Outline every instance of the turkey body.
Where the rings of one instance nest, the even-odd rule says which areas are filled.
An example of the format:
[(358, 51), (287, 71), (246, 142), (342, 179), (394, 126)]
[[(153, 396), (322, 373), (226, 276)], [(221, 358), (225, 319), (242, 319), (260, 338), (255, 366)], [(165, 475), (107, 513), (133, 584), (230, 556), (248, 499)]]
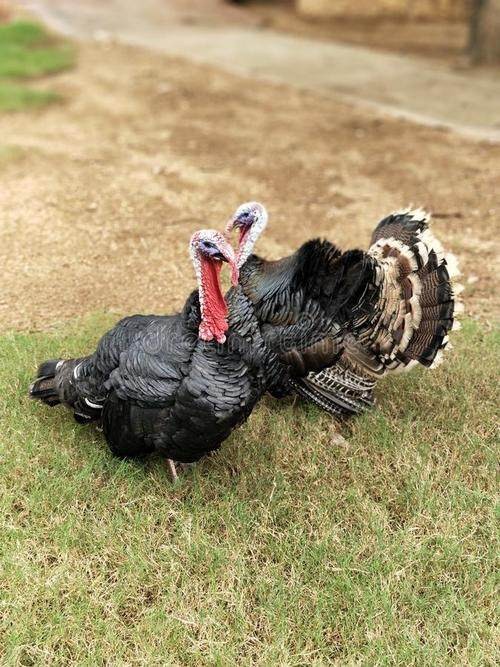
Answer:
[[(240, 283), (253, 304), (266, 342), (291, 368), (290, 386), (298, 393), (334, 415), (356, 414), (373, 405), (376, 380), (387, 373), (406, 370), (417, 364), (427, 367), (436, 364), (445, 346), (458, 308), (451, 280), (454, 273), (454, 263), (428, 228), (428, 216), (421, 210), (407, 210), (388, 215), (376, 226), (368, 252), (356, 250), (343, 253), (327, 241), (309, 241), (291, 256), (271, 263), (254, 255), (249, 258), (240, 271)], [(298, 329), (305, 333), (301, 340)], [(290, 342), (286, 337), (292, 331)]]
[[(103, 336), (93, 354), (80, 359), (50, 360), (40, 366), (37, 379), (30, 386), (30, 396), (52, 406), (62, 403), (72, 409), (76, 420), (83, 422), (101, 420), (105, 437), (112, 451), (121, 456), (140, 456), (157, 451), (167, 457), (172, 474), (176, 478), (175, 462), (191, 463), (218, 447), (234, 427), (246, 419), (261, 396), (285, 372), (276, 355), (264, 344), (252, 304), (238, 285), (238, 267), (233, 249), (225, 237), (214, 229), (202, 229), (192, 234), (189, 249), (199, 288), (189, 296), (181, 313), (168, 316), (134, 316), (123, 320)], [(221, 290), (220, 275), (224, 262), (228, 264), (233, 288), (224, 298)]]
[(328, 241), (313, 240), (304, 244), (293, 255), (274, 262), (269, 262), (252, 254), (240, 271), (240, 282), (245, 293), (252, 302), (266, 345), (276, 353), (289, 370), (283, 393), (297, 388), (299, 382), (309, 374), (322, 371), (335, 365), (343, 353), (344, 343), (354, 312), (360, 309), (373, 289), (369, 279), (373, 269), (373, 262), (360, 251), (342, 252)]
[(142, 456), (156, 451), (179, 462), (193, 462), (220, 446), (234, 428), (246, 420), (260, 397), (287, 373), (277, 357), (264, 343), (252, 305), (240, 288), (234, 288), (228, 293), (229, 328), (225, 343), (199, 339), (200, 307), (197, 290), (190, 295), (182, 312), (171, 316), (132, 316), (121, 321), (101, 339), (94, 354), (84, 358), (65, 361), (45, 362), (60, 364), (52, 379), (40, 379), (34, 384), (51, 382), (52, 390), (47, 402), (52, 405), (62, 402), (72, 408), (78, 421), (101, 419), (105, 437), (111, 450), (119, 456)]
[(283, 369), (275, 355), (264, 345), (251, 304), (240, 289), (233, 289), (228, 295), (229, 317), (229, 328), (226, 342), (222, 343), (202, 341), (197, 334), (196, 319), (189, 307), (180, 316), (151, 321), (121, 357), (120, 364), (112, 373), (106, 385), (109, 392), (103, 411), (103, 427), (106, 438), (113, 452), (122, 455), (137, 455), (157, 451), (176, 461), (192, 462), (220, 446), (234, 428), (246, 419), (261, 396), (275, 380), (276, 374), (283, 374)]

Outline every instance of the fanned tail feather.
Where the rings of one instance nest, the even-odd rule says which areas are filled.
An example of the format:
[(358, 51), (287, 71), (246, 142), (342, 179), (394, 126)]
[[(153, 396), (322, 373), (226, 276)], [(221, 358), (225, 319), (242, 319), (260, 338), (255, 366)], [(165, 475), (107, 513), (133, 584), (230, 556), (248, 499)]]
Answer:
[(408, 209), (390, 214), (380, 222), (374, 231), (368, 255), (375, 261), (373, 270), (367, 281), (372, 288), (365, 290), (358, 305), (353, 309), (351, 330), (343, 339), (344, 354), (339, 361), (330, 367), (293, 382), (295, 391), (335, 416), (359, 414), (374, 404), (373, 392), (377, 378), (389, 373), (406, 371), (418, 364), (432, 368), (440, 363), (450, 330), (458, 328), (457, 315), (463, 308), (458, 296), (464, 287), (452, 283), (459, 274), (456, 258), (450, 254), (445, 254), (442, 245), (428, 228), (429, 216), (421, 209)]
[(418, 363), (429, 368), (439, 363), (441, 355), (448, 342), (448, 333), (453, 327), (457, 313), (460, 309), (457, 297), (462, 288), (454, 289), (453, 278), (459, 274), (457, 261), (454, 255), (445, 253), (441, 244), (428, 227), (430, 216), (421, 209), (412, 210), (408, 209), (392, 214), (380, 222), (374, 232), (369, 254), (376, 258), (386, 270), (387, 280), (400, 289), (401, 297), (398, 307), (398, 315), (394, 317), (390, 311), (391, 302), (381, 303), (381, 307), (386, 309), (386, 326), (389, 342), (380, 356), (384, 367), (384, 372), (404, 370)]

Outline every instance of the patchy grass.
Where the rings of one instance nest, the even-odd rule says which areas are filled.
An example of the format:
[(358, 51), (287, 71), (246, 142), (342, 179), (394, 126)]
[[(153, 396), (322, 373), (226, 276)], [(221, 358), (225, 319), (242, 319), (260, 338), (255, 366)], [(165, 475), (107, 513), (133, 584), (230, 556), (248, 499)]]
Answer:
[(4, 145), (0, 144), (0, 168), (5, 164), (9, 163), (13, 160), (21, 157), (24, 153), (23, 149), (18, 146), (14, 145)]
[(10, 81), (14, 79), (27, 79), (57, 72), (72, 66), (74, 59), (73, 49), (69, 45), (61, 43), (48, 33), (39, 25), (23, 21), (18, 21), (0, 26), (0, 111), (13, 111), (29, 107), (42, 106), (59, 98), (54, 92), (29, 88), (23, 85)]
[(112, 320), (97, 317), (57, 334), (12, 334), (0, 339), (1, 444), (0, 505), (2, 544), (0, 639), (4, 664), (255, 665), (495, 665), (495, 561), (497, 550), (494, 513), (496, 451), (494, 433), (499, 337), (468, 321), (448, 362), (435, 371), (396, 377), (380, 384), (380, 409), (343, 427), (343, 441), (329, 418), (312, 407), (266, 400), (215, 456), (200, 463), (193, 475), (172, 486), (162, 460), (133, 463), (112, 458), (98, 431), (77, 425), (65, 411), (31, 403), (25, 395), (37, 362), (62, 353), (69, 356), (92, 348), (98, 330), (104, 330)]
[(33, 108), (42, 107), (50, 103), (59, 99), (58, 95), (52, 91), (46, 90), (39, 90), (30, 88), (20, 85), (0, 82), (0, 111), (15, 111), (27, 108)]

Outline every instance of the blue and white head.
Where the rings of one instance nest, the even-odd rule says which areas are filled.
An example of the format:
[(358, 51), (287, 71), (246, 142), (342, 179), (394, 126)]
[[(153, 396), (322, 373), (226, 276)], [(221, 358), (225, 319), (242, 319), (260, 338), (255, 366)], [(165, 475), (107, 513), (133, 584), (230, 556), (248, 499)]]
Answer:
[(268, 220), (268, 216), (266, 208), (259, 202), (252, 201), (240, 205), (228, 222), (226, 228), (226, 235), (230, 234), (234, 228), (238, 228), (240, 233), (237, 253), (236, 258), (237, 266), (241, 267), (249, 257), (257, 240), (266, 227)]

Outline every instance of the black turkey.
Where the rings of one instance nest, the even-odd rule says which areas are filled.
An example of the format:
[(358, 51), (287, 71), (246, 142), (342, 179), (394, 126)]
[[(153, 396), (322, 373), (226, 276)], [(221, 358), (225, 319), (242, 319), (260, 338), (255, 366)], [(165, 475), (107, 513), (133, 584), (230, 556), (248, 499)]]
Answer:
[[(102, 409), (107, 390), (105, 385), (112, 371), (118, 367), (122, 353), (126, 351), (139, 334), (143, 333), (150, 324), (157, 326), (168, 323), (169, 315), (143, 315), (137, 314), (122, 319), (100, 339), (94, 353), (86, 357), (67, 360), (60, 359), (48, 360), (39, 366), (36, 381), (30, 386), (30, 397), (41, 400), (51, 407), (62, 403), (73, 409), (75, 420), (81, 424), (99, 420), (102, 416)], [(267, 210), (256, 202), (241, 205), (234, 215), (248, 224), (248, 229), (241, 232), (239, 250), (236, 261), (237, 269), (245, 262), (255, 243), (267, 224)], [(195, 319), (200, 315), (194, 308), (193, 315)], [(191, 298), (196, 301), (197, 291), (192, 293)]]
[(101, 418), (105, 437), (112, 451), (120, 456), (141, 456), (157, 450), (167, 456), (175, 477), (175, 462), (187, 463), (195, 461), (219, 446), (233, 428), (245, 420), (262, 394), (281, 381), (285, 370), (276, 355), (265, 346), (251, 303), (240, 288), (229, 290), (226, 300), (222, 294), (219, 277), (223, 260), (231, 265), (233, 285), (238, 282), (238, 272), (232, 248), (220, 233), (212, 230), (204, 230), (193, 235), (190, 248), (198, 282), (198, 290), (190, 295), (181, 313), (170, 316), (135, 316), (122, 321), (102, 338), (94, 355), (80, 359), (48, 361), (41, 365), (38, 379), (31, 385), (30, 395), (50, 405), (63, 403), (72, 409), (79, 420)]
[[(460, 286), (453, 290), (451, 279), (458, 274), (455, 257), (444, 254), (443, 249), (428, 227), (429, 216), (420, 209), (396, 212), (383, 219), (374, 231), (368, 253), (357, 250), (343, 253), (327, 241), (309, 241), (289, 257), (271, 263), (250, 253), (258, 235), (252, 231), (253, 225), (260, 231), (267, 215), (261, 204), (252, 202), (240, 208), (227, 224), (226, 233), (237, 227), (240, 233), (238, 256), (247, 259), (240, 270), (240, 284), (254, 306), (266, 342), (292, 369), (291, 384), (295, 391), (334, 415), (357, 414), (374, 403), (373, 391), (377, 378), (387, 373), (406, 370), (418, 364), (429, 368), (438, 363), (461, 305), (456, 299)], [(308, 344), (300, 349), (291, 347), (286, 339), (286, 331), (294, 327), (305, 327)], [(316, 342), (309, 329), (313, 317), (318, 317), (319, 326)], [(331, 321), (331, 327), (322, 339), (321, 334), (325, 329), (325, 319)], [(319, 307), (319, 314), (309, 309), (312, 304)], [(299, 340), (297, 331), (292, 338)]]

